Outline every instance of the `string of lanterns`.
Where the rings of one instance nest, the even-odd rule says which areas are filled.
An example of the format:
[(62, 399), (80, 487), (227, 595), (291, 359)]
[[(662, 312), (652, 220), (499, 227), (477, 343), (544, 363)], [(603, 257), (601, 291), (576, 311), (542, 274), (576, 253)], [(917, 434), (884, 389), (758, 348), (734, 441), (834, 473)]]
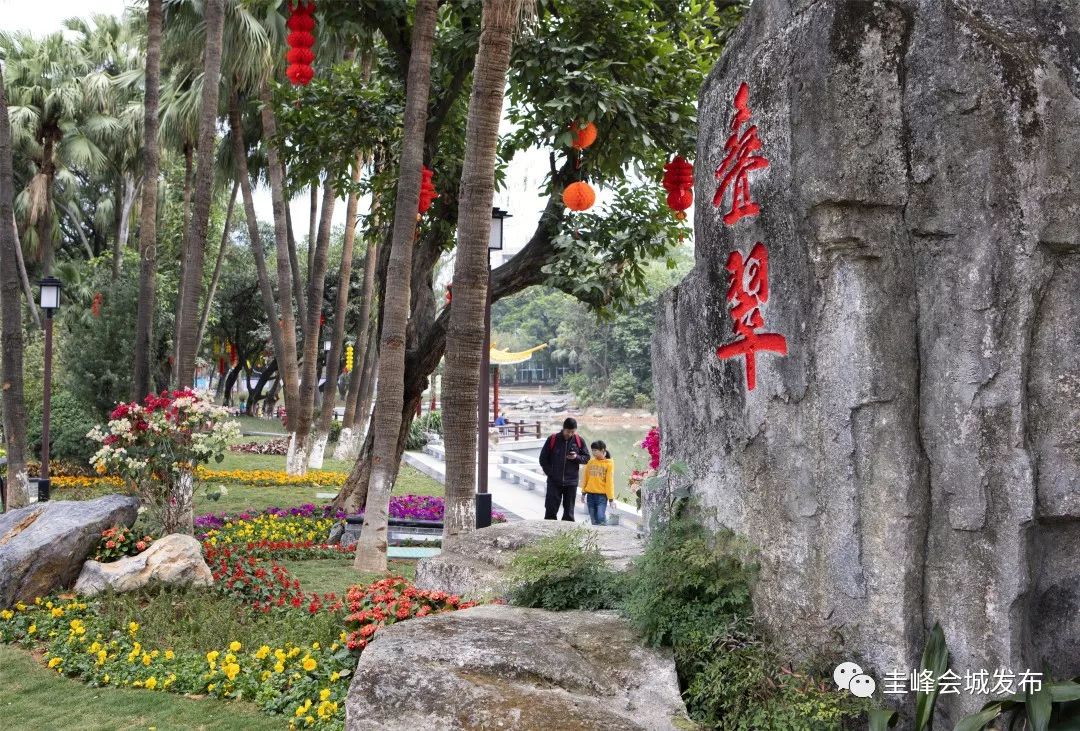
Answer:
[(421, 184), (418, 208), (418, 214), (422, 215), (427, 212), (430, 208), (434, 199), (439, 197), (432, 181), (434, 173), (425, 166), (422, 166), (421, 173)]
[[(587, 181), (580, 180), (571, 183), (564, 189), (562, 197), (564, 205), (572, 211), (579, 212), (587, 210), (594, 205), (596, 198), (596, 192)], [(594, 122), (586, 122), (574, 121), (570, 126), (572, 140), (571, 147), (579, 154), (594, 143), (597, 137), (597, 130)], [(580, 156), (575, 162), (575, 169), (580, 168)]]
[(354, 349), (351, 343), (346, 346), (345, 361), (345, 372), (349, 373), (352, 371), (354, 363)]
[(685, 160), (681, 155), (676, 155), (671, 162), (665, 164), (662, 185), (668, 192), (666, 203), (675, 212), (675, 218), (681, 221), (686, 218), (685, 210), (693, 204), (693, 165)]
[(313, 33), (316, 24), (314, 19), (315, 3), (311, 1), (304, 2), (299, 0), (294, 4), (290, 1), (288, 5), (289, 15), (286, 25), (290, 32), (287, 37), (288, 50), (286, 57), (288, 64), (286, 75), (293, 85), (306, 85), (312, 80), (314, 73), (312, 66), (315, 56), (312, 50), (316, 39)]

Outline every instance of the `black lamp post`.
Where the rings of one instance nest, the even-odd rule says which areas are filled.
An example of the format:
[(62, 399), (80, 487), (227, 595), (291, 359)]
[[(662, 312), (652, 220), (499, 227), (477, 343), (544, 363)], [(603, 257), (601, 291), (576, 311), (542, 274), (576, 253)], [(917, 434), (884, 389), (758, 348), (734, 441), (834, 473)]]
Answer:
[(491, 274), (491, 252), (503, 250), (503, 221), (511, 214), (493, 206), (490, 233), (488, 245), (488, 277), (487, 296), (485, 308), (485, 326), (478, 396), (478, 478), (476, 500), (476, 527), (481, 528), (490, 526), (492, 519), (492, 500), (488, 488), (488, 459), (489, 437), (488, 402), (490, 353)]
[(40, 305), (46, 314), (45, 333), (43, 401), (42, 443), (41, 466), (38, 484), (38, 502), (48, 501), (50, 496), (49, 461), (52, 363), (53, 315), (60, 305), (61, 281), (50, 275), (40, 281)]

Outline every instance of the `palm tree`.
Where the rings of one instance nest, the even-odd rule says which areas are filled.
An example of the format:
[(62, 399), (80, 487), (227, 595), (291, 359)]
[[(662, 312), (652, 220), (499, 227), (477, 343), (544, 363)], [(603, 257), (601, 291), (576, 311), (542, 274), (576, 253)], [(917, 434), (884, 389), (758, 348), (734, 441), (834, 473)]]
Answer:
[(393, 232), (388, 270), (378, 374), (379, 385), (372, 425), (375, 440), (365, 512), (365, 525), (357, 544), (354, 567), (361, 571), (382, 573), (387, 569), (387, 527), (389, 500), (397, 467), (391, 458), (396, 452), (397, 436), (401, 425), (404, 384), (406, 331), (411, 299), (411, 269), (423, 154), (437, 9), (437, 0), (416, 0), (407, 83), (402, 142)]
[(199, 298), (202, 281), (202, 270), (214, 183), (215, 161), (214, 154), (223, 42), (224, 14), (224, 0), (207, 0), (205, 9), (206, 43), (204, 52), (203, 83), (198, 145), (199, 155), (193, 195), (194, 202), (185, 255), (185, 267), (189, 274), (182, 283), (180, 317), (182, 322), (177, 363), (177, 382), (180, 387), (194, 386), (195, 360), (199, 343), (197, 343)]
[(487, 294), (490, 283), (488, 254), (498, 132), (514, 31), (523, 0), (484, 0), (481, 30), (468, 115), (465, 153), (461, 183), (456, 256), (453, 283), (454, 297), (447, 337), (445, 379), (454, 386), (443, 396), (446, 443), (446, 495), (444, 519), (444, 535), (447, 540), (475, 528), (474, 499), (476, 464), (474, 454), (477, 436), (478, 403), (479, 374), (485, 339)]
[(5, 511), (28, 504), (29, 481), (26, 466), (26, 417), (23, 390), (23, 351), (20, 280), (18, 269), (18, 243), (14, 223), (13, 196), (14, 190), (11, 133), (2, 71), (0, 71), (0, 362), (0, 376), (4, 434), (5, 434), (8, 478), (3, 498)]
[[(108, 103), (110, 84), (107, 75), (93, 71), (79, 45), (71, 43), (59, 32), (38, 40), (22, 33), (0, 36), (0, 50), (7, 61), (7, 83), (11, 90), (9, 110), (13, 149), (21, 158), (31, 162), (29, 182), (15, 205), (24, 213), (25, 237), (42, 264), (43, 273), (50, 274), (54, 261), (55, 222), (58, 212), (54, 204), (54, 181), (73, 168), (92, 170), (103, 165), (107, 159), (97, 143), (116, 128), (116, 121), (102, 112)], [(66, 178), (73, 188), (77, 181), (69, 174)]]
[(348, 303), (356, 229), (356, 220), (359, 198), (356, 188), (360, 181), (364, 155), (358, 154), (353, 167), (353, 187), (349, 192), (346, 211), (346, 225), (339, 269), (337, 294), (333, 317), (330, 351), (327, 355), (326, 378), (319, 420), (312, 442), (309, 458), (309, 466), (313, 469), (321, 469), (337, 396), (337, 384), (340, 373), (339, 364), (343, 348), (346, 311)]
[(149, 0), (147, 15), (148, 26), (144, 102), (143, 185), (139, 231), (140, 265), (132, 400), (140, 400), (151, 391), (150, 368), (153, 335), (152, 327), (156, 296), (157, 214), (158, 181), (160, 165), (158, 106), (160, 93), (160, 70), (163, 17), (161, 0)]

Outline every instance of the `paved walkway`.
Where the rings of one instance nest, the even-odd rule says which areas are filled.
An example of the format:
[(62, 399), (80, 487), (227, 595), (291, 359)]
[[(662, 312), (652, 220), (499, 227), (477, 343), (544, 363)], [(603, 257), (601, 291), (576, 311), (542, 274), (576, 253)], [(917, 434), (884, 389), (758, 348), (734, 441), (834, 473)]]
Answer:
[[(501, 478), (499, 472), (499, 453), (492, 450), (489, 459), (489, 473), (488, 486), (496, 509), (508, 514), (508, 518), (531, 519), (544, 519), (544, 492), (539, 489), (530, 489)], [(421, 452), (408, 451), (404, 455), (404, 462), (440, 482), (445, 484), (445, 463), (435, 456)], [(616, 506), (620, 521), (619, 526), (636, 532), (641, 514), (631, 506), (617, 501)], [(587, 508), (578, 501), (575, 513), (577, 521), (585, 522), (589, 521)]]

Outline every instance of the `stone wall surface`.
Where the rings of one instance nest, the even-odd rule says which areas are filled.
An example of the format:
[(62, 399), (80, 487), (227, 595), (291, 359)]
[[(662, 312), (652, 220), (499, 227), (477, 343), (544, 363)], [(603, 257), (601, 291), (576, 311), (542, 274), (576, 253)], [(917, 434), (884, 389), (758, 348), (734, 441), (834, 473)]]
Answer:
[[(1042, 668), (1044, 659), (1058, 676), (1080, 674), (1080, 190), (1080, 4), (1066, 0), (756, 0), (701, 93), (696, 164), (696, 262), (692, 273), (661, 302), (652, 350), (665, 463), (686, 462), (694, 479), (693, 493), (712, 520), (748, 536), (762, 550), (763, 576), (755, 596), (758, 611), (780, 637), (844, 645), (882, 678), (886, 671), (915, 668), (929, 627), (940, 621), (952, 654), (952, 669)], [(788, 355), (758, 354), (757, 387), (747, 392), (743, 358), (720, 361), (715, 348), (734, 339), (726, 301), (728, 253), (767, 245), (769, 290), (764, 329), (787, 337)], [(750, 174), (750, 189), (762, 212), (726, 226), (712, 200), (740, 83), (749, 84), (749, 105), (770, 166)], [(943, 702), (947, 718), (979, 706), (986, 698), (963, 696)]]

